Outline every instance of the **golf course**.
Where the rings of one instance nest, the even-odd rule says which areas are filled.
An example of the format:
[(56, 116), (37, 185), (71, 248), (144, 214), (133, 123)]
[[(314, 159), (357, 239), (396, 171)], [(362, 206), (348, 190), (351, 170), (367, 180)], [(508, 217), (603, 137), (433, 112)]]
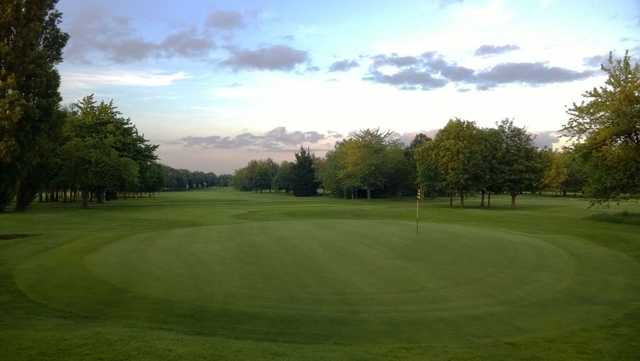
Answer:
[(0, 353), (2, 360), (242, 360), (637, 360), (640, 353), (640, 226), (637, 203), (591, 208), (586, 200), (566, 197), (523, 196), (517, 208), (511, 210), (508, 196), (495, 198), (492, 209), (480, 209), (472, 197), (465, 208), (448, 208), (448, 199), (427, 199), (422, 203), (420, 230), (416, 232), (415, 199), (345, 200), (328, 197), (296, 198), (279, 193), (256, 193), (217, 188), (204, 191), (161, 193), (152, 198), (132, 199), (82, 209), (76, 204), (36, 204), (31, 212), (0, 214)]

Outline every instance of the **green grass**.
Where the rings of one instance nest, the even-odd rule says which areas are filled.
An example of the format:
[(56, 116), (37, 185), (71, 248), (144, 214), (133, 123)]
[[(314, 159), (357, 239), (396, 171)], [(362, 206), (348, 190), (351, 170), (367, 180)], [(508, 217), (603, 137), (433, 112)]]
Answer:
[(415, 233), (415, 203), (410, 200), (349, 201), (326, 198), (297, 199), (279, 194), (256, 194), (217, 190), (187, 193), (167, 193), (151, 199), (121, 201), (83, 211), (75, 205), (38, 205), (28, 214), (0, 214), (0, 360), (640, 360), (640, 229), (637, 203), (607, 209), (590, 207), (586, 200), (523, 196), (518, 209), (510, 210), (508, 198), (496, 198), (492, 210), (473, 207), (449, 210), (446, 199), (425, 201), (420, 235)]

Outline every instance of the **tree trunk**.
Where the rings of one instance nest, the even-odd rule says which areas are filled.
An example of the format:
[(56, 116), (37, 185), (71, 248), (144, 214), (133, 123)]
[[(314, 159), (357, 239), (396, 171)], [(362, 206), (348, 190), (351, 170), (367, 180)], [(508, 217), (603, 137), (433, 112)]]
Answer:
[(487, 197), (487, 207), (490, 208), (491, 208), (491, 192), (488, 192)]
[(16, 204), (15, 209), (17, 212), (21, 212), (26, 211), (35, 198), (37, 192), (36, 187), (31, 184), (27, 181), (24, 181), (19, 184), (18, 190), (16, 196)]
[(516, 208), (516, 201), (517, 193), (511, 193), (511, 206), (512, 208)]
[(104, 203), (104, 198), (105, 192), (101, 190), (100, 190), (96, 192), (96, 200), (98, 204), (100, 204)]
[(484, 208), (485, 206), (485, 192), (486, 191), (482, 190), (481, 195), (481, 208)]
[(464, 191), (461, 190), (460, 193), (460, 205), (463, 209), (464, 207)]
[(367, 198), (369, 201), (371, 198), (371, 192), (370, 188), (366, 188)]
[(85, 190), (82, 190), (82, 195), (81, 193), (82, 199), (82, 207), (84, 208), (88, 208), (89, 198), (89, 192)]

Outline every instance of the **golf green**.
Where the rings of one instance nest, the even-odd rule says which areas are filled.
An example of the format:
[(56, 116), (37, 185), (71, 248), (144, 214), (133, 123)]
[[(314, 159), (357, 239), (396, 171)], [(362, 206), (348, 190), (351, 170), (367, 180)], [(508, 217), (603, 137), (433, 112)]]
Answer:
[[(520, 336), (542, 333), (551, 328), (556, 332), (600, 322), (624, 310), (629, 301), (626, 290), (640, 273), (638, 264), (621, 254), (571, 239), (549, 241), (503, 230), (486, 230), (450, 224), (423, 224), (420, 234), (416, 234), (415, 225), (409, 222), (375, 221), (303, 220), (197, 227), (138, 234), (109, 243), (83, 255), (84, 267), (76, 270), (125, 290), (132, 300), (141, 297), (181, 304), (180, 313), (189, 308), (250, 316), (240, 322), (223, 323), (216, 317), (188, 326), (193, 331), (230, 335), (239, 338), (303, 342), (382, 343), (438, 343), (447, 344), (492, 339), (516, 333)], [(49, 298), (38, 285), (21, 283), (28, 294), (52, 306), (77, 310), (87, 309), (87, 305), (70, 301), (79, 290), (68, 284), (66, 297), (58, 291), (55, 298)], [(64, 279), (52, 280), (61, 274), (40, 275), (49, 282), (62, 283)], [(48, 261), (45, 254), (35, 259), (38, 264)], [(91, 299), (91, 307), (100, 306), (100, 299)]]
[(343, 200), (324, 197), (301, 199), (279, 194), (260, 194), (218, 190), (162, 194), (155, 198), (118, 201), (84, 210), (75, 205), (38, 204), (28, 213), (0, 214), (0, 359), (13, 360), (437, 360), (564, 360), (637, 360), (640, 350), (640, 231), (633, 203), (626, 214), (614, 209), (589, 208), (584, 200), (524, 196), (518, 209), (509, 208), (509, 197), (495, 197), (492, 209), (480, 209), (471, 198), (467, 209), (449, 208), (447, 199), (425, 200), (419, 234), (415, 232), (415, 200)]

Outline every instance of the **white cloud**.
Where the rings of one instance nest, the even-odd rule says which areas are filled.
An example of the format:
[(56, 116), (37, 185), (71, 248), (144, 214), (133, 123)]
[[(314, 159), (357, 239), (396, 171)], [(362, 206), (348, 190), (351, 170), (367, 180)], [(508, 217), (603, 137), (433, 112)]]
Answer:
[(184, 72), (167, 73), (153, 72), (123, 71), (106, 71), (76, 72), (61, 72), (63, 86), (67, 88), (93, 88), (97, 86), (124, 86), (147, 87), (162, 87), (172, 85), (174, 82), (187, 79), (188, 75)]

